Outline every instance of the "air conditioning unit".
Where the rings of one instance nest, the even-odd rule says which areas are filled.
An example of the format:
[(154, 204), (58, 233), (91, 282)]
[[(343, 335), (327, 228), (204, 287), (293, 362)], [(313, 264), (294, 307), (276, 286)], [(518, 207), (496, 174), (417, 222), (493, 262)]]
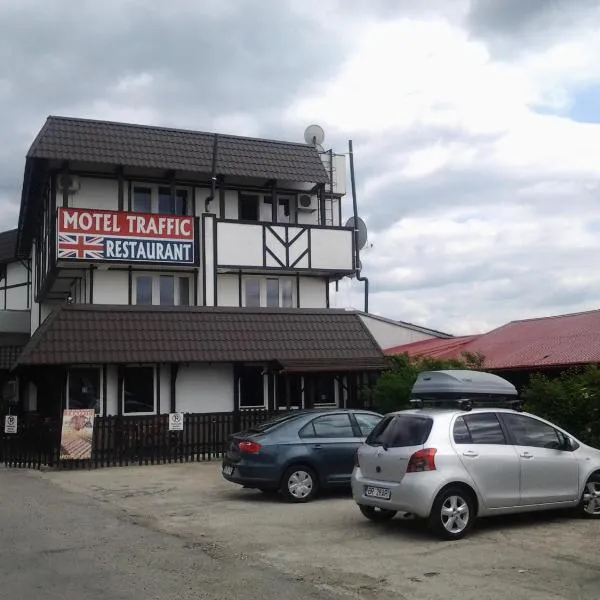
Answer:
[(318, 198), (316, 195), (302, 194), (298, 198), (298, 207), (297, 207), (299, 211), (313, 212), (317, 210), (318, 204)]
[(70, 194), (77, 192), (80, 188), (80, 180), (78, 176), (64, 173), (59, 173), (57, 176), (57, 190), (60, 194), (64, 193), (65, 189)]

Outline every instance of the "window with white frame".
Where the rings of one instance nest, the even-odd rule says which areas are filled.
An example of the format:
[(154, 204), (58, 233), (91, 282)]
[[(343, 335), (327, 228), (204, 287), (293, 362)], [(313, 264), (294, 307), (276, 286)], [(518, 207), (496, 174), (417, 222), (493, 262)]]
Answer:
[(142, 366), (138, 367), (128, 367), (123, 370), (122, 397), (122, 411), (124, 415), (147, 415), (156, 413), (156, 388), (155, 384), (156, 372), (156, 368), (149, 366)]
[[(262, 222), (273, 222), (272, 196), (263, 194), (240, 193), (239, 198), (239, 206), (238, 211), (239, 219), (243, 221)], [(296, 219), (294, 198), (291, 196), (277, 196), (276, 223), (295, 223)]]
[(97, 367), (75, 367), (68, 370), (67, 387), (67, 409), (94, 409), (97, 415), (101, 413), (102, 390), (101, 387), (101, 369)]
[(290, 308), (294, 306), (294, 283), (293, 278), (277, 277), (263, 277), (249, 276), (244, 278), (243, 283), (244, 289), (243, 291), (244, 305), (246, 307)]
[(176, 188), (173, 195), (171, 186), (164, 186), (148, 184), (134, 184), (132, 190), (132, 204), (131, 209), (133, 212), (150, 213), (155, 213), (169, 215), (190, 215), (190, 191), (186, 188)]
[(142, 305), (185, 306), (191, 305), (191, 275), (187, 274), (166, 274), (136, 274), (134, 277), (134, 286), (133, 295), (135, 304)]

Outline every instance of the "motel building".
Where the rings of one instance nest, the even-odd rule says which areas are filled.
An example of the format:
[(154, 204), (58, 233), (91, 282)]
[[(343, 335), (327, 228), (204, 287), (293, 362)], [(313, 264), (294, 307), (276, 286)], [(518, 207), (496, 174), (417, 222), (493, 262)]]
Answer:
[(34, 414), (47, 419), (59, 419), (64, 409), (93, 408), (99, 416), (143, 417), (168, 413), (237, 413), (248, 410), (275, 412), (282, 409), (327, 406), (360, 407), (361, 386), (384, 367), (382, 352), (360, 312), (330, 309), (330, 292), (341, 279), (355, 274), (357, 261), (353, 229), (345, 226), (341, 215), (351, 216), (352, 202), (344, 207), (347, 175), (346, 157), (312, 145), (72, 118), (48, 117), (26, 155), (18, 229), (0, 234), (0, 373), (4, 387), (3, 406), (20, 415)]

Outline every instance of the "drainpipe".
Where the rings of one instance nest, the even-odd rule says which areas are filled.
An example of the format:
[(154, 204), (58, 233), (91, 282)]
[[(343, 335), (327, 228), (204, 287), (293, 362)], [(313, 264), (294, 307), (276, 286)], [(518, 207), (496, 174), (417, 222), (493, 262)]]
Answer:
[(360, 255), (360, 251), (358, 247), (358, 229), (357, 227), (358, 213), (356, 191), (353, 154), (353, 147), (352, 140), (349, 140), (349, 150), (350, 172), (352, 196), (353, 201), (354, 227), (355, 271), (357, 281), (364, 282), (364, 312), (368, 314), (368, 312), (369, 279), (361, 276), (361, 269), (359, 257)]
[(217, 178), (216, 174), (217, 158), (218, 134), (215, 134), (214, 137), (212, 163), (211, 186), (211, 192), (210, 196), (206, 199), (205, 204), (205, 212), (209, 213), (210, 207), (210, 203), (214, 198), (216, 194), (216, 186)]

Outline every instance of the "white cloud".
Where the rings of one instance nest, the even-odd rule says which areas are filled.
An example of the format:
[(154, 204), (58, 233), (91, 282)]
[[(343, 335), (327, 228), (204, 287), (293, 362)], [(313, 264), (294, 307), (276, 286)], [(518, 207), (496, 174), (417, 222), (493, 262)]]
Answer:
[[(600, 304), (600, 231), (591, 229), (589, 222), (600, 219), (600, 125), (573, 122), (566, 113), (577, 90), (600, 83), (600, 44), (594, 24), (582, 25), (577, 35), (519, 55), (510, 62), (495, 60), (483, 43), (447, 21), (401, 19), (394, 22), (371, 24), (340, 72), (321, 93), (299, 101), (288, 109), (288, 119), (320, 120), (335, 130), (364, 139), (363, 157), (370, 170), (359, 184), (360, 203), (365, 213), (378, 213), (379, 230), (371, 233), (375, 246), (363, 255), (364, 274), (371, 278), (371, 311), (457, 333), (485, 330), (512, 319), (595, 308)], [(363, 308), (362, 283), (347, 281), (333, 297), (337, 306)], [(411, 204), (410, 199), (427, 197), (428, 202)]]

